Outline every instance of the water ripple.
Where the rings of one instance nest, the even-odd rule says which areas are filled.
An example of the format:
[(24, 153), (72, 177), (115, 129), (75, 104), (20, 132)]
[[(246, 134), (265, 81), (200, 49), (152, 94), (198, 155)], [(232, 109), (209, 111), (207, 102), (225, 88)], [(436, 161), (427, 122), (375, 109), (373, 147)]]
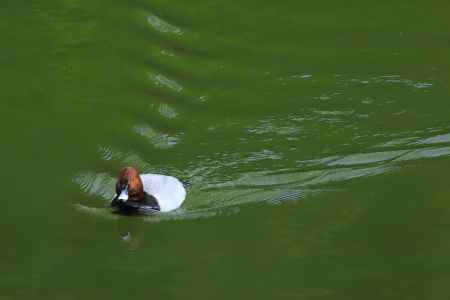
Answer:
[(140, 171), (145, 173), (151, 171), (155, 173), (160, 173), (181, 174), (177, 169), (171, 168), (162, 168), (157, 164), (146, 161), (141, 156), (136, 153), (132, 151), (127, 151), (125, 152), (113, 149), (107, 146), (99, 146), (99, 152), (100, 158), (115, 164), (119, 164), (121, 166), (133, 166), (137, 167)]
[(149, 73), (148, 75), (150, 80), (157, 86), (162, 86), (179, 93), (183, 90), (183, 86), (174, 80), (167, 77), (161, 74), (155, 74)]
[(151, 14), (147, 16), (147, 21), (149, 25), (157, 31), (164, 33), (168, 33), (176, 35), (182, 35), (183, 31), (178, 27), (171, 24), (156, 16), (152, 14)]
[(158, 112), (164, 117), (169, 118), (167, 119), (172, 119), (176, 118), (178, 114), (176, 110), (167, 104), (165, 103), (161, 103), (158, 108)]
[(343, 79), (339, 82), (345, 85), (349, 83), (356, 83), (365, 85), (369, 85), (373, 84), (378, 85), (382, 84), (393, 85), (401, 85), (418, 89), (429, 89), (434, 86), (432, 83), (428, 82), (416, 81), (402, 77), (401, 75), (383, 75), (381, 76), (374, 76), (369, 78), (361, 79), (359, 78)]
[(361, 164), (368, 164), (381, 162), (393, 159), (402, 155), (403, 155), (410, 150), (402, 150), (398, 151), (387, 151), (383, 152), (361, 153), (353, 154), (328, 162), (327, 165), (332, 166), (349, 166), (347, 165), (353, 166)]
[(417, 144), (431, 144), (446, 143), (450, 143), (450, 133), (448, 134), (444, 134), (431, 137), (427, 138), (417, 141)]
[[(336, 184), (350, 180), (383, 174), (399, 170), (405, 162), (416, 160), (450, 156), (450, 146), (442, 147), (427, 147), (419, 149), (406, 149), (394, 151), (384, 151), (369, 153), (358, 153), (341, 156), (326, 157), (310, 161), (300, 162), (303, 168), (299, 170), (285, 170), (277, 173), (268, 171), (251, 172), (242, 174), (237, 178), (218, 182), (211, 182), (212, 178), (207, 175), (211, 170), (207, 167), (188, 170), (198, 180), (191, 182), (188, 192), (188, 198), (182, 209), (165, 215), (150, 216), (144, 219), (148, 222), (209, 217), (237, 212), (242, 205), (253, 203), (264, 203), (276, 205), (290, 201), (297, 201), (314, 194), (336, 190)], [(91, 195), (97, 195), (109, 201), (113, 195), (115, 179), (108, 174), (104, 173), (87, 172), (76, 176), (74, 181), (79, 184), (81, 189)], [(78, 205), (79, 210), (92, 214), (106, 214), (107, 209), (101, 209), (86, 207)], [(112, 159), (125, 156), (110, 150), (103, 150), (103, 153), (108, 153), (106, 157)], [(205, 176), (195, 176), (201, 173)]]
[(114, 193), (115, 179), (110, 175), (106, 173), (102, 173), (86, 172), (78, 175), (74, 178), (74, 182), (78, 184), (83, 191), (91, 195), (99, 196), (105, 199), (112, 199)]
[(178, 142), (178, 138), (170, 135), (159, 132), (150, 126), (148, 125), (139, 125), (134, 127), (135, 132), (140, 135), (146, 138), (151, 144), (157, 148), (164, 149), (170, 148), (175, 146)]

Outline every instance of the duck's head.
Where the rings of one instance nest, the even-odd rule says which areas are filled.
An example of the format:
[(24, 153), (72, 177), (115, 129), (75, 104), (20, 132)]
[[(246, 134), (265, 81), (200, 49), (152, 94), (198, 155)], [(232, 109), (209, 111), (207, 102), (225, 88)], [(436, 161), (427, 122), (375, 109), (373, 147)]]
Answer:
[(116, 195), (112, 201), (110, 206), (115, 206), (119, 205), (128, 201), (139, 201), (143, 200), (145, 196), (142, 182), (139, 173), (137, 169), (133, 167), (126, 167), (120, 171), (116, 185)]

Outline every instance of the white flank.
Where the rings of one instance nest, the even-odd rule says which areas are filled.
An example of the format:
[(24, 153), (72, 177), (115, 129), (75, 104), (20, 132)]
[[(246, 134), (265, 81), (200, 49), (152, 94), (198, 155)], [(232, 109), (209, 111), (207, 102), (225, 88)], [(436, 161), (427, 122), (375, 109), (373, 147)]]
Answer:
[(160, 207), (161, 212), (167, 212), (179, 208), (185, 199), (186, 197), (186, 191), (182, 183), (175, 177), (155, 174), (144, 174), (140, 176), (144, 186), (144, 191), (149, 194), (156, 198)]

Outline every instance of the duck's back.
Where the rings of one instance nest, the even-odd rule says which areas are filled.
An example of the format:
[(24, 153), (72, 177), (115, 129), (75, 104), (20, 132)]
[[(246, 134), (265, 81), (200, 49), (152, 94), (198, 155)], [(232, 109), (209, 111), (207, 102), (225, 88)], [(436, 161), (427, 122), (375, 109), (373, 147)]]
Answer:
[(162, 212), (165, 212), (173, 210), (181, 206), (186, 196), (186, 191), (182, 183), (175, 177), (156, 174), (142, 174), (140, 176), (144, 186), (144, 191), (157, 199), (159, 205)]

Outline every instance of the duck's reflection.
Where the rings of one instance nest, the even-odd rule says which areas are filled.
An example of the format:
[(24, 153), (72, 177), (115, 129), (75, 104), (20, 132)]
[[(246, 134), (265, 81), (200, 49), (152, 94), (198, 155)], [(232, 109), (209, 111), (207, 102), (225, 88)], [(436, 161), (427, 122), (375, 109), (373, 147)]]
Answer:
[(129, 245), (129, 250), (134, 251), (138, 249), (141, 244), (141, 240), (139, 237), (139, 236), (133, 234), (129, 231), (126, 232), (121, 234), (121, 240), (127, 244)]
[(142, 223), (139, 218), (135, 218), (124, 218), (119, 222), (117, 224), (117, 231), (121, 242), (126, 243), (129, 251), (135, 251), (139, 249), (143, 242)]

